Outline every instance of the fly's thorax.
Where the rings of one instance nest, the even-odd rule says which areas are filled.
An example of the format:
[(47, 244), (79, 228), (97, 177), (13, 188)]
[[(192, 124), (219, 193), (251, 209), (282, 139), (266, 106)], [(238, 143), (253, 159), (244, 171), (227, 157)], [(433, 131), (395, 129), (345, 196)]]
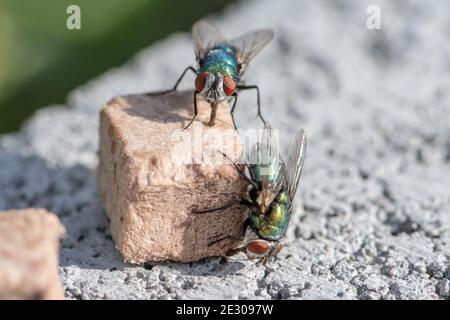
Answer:
[(225, 45), (219, 45), (214, 48), (210, 50), (200, 62), (200, 72), (208, 72), (210, 73), (219, 72), (232, 78), (236, 82), (239, 80), (238, 65), (237, 59), (232, 49)]
[(234, 48), (229, 45), (225, 43), (219, 43), (221, 44), (217, 44), (214, 49), (219, 49), (224, 51), (234, 56), (235, 58), (235, 52)]

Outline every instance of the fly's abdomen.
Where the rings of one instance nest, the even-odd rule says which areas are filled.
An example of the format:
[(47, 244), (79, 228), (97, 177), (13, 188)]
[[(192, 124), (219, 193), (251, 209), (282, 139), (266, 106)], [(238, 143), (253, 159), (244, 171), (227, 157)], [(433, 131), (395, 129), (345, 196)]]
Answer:
[(200, 72), (219, 72), (230, 77), (235, 81), (238, 81), (239, 76), (238, 71), (238, 65), (237, 60), (231, 48), (224, 46), (218, 46), (207, 53), (201, 62)]
[[(263, 216), (259, 215), (259, 213), (255, 211), (251, 212), (250, 217), (250, 221), (253, 227), (260, 237), (269, 240), (278, 240), (284, 235), (290, 218), (289, 209), (289, 201), (283, 191), (277, 198), (277, 200), (283, 200), (281, 201), (276, 201), (271, 207), (268, 213)], [(281, 195), (284, 199), (279, 199)]]

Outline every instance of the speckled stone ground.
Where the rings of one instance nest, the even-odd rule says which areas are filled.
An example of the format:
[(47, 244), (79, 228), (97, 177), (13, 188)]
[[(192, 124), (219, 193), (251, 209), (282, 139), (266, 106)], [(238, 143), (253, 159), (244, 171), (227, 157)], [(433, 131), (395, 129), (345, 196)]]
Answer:
[[(111, 239), (108, 222), (97, 198), (94, 170), (96, 166), (98, 112), (101, 105), (115, 95), (165, 88), (171, 85), (184, 67), (194, 62), (189, 34), (177, 34), (139, 53), (130, 62), (95, 79), (70, 93), (65, 106), (53, 106), (43, 109), (33, 116), (20, 132), (0, 138), (0, 209), (34, 206), (46, 207), (59, 215), (68, 232), (62, 244), (60, 272), (68, 299), (96, 299), (260, 298), (289, 299), (449, 299), (450, 217), (450, 62), (450, 7), (447, 1), (379, 1), (307, 0), (277, 1), (242, 1), (231, 6), (217, 18), (217, 23), (231, 35), (262, 26), (275, 28), (277, 38), (255, 60), (246, 74), (247, 83), (258, 83), (261, 89), (264, 113), (275, 128), (282, 128), (281, 134), (287, 143), (298, 127), (304, 127), (310, 135), (309, 152), (298, 196), (297, 207), (286, 240), (286, 246), (274, 263), (257, 267), (240, 255), (225, 263), (218, 257), (191, 264), (160, 263), (139, 267), (124, 264)], [(256, 124), (254, 102), (250, 93), (243, 94), (237, 116), (238, 122), (250, 126)], [(367, 6), (371, 4), (380, 5), (382, 17), (382, 30), (366, 29)], [(184, 87), (192, 86), (192, 81), (186, 80)]]

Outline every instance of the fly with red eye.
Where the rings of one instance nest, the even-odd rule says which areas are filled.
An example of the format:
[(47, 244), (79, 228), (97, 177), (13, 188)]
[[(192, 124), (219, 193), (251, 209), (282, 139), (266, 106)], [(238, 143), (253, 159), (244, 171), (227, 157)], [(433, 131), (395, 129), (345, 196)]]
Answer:
[(198, 113), (197, 106), (197, 95), (201, 95), (211, 105), (211, 110), (210, 119), (208, 125), (213, 126), (215, 122), (216, 111), (220, 103), (234, 97), (233, 104), (231, 110), (231, 114), (234, 126), (236, 128), (234, 117), (234, 113), (237, 102), (238, 93), (243, 90), (255, 90), (257, 97), (257, 115), (265, 125), (265, 120), (261, 114), (260, 97), (259, 87), (255, 85), (242, 85), (240, 79), (248, 64), (256, 55), (273, 37), (273, 32), (270, 30), (258, 30), (230, 40), (226, 39), (218, 29), (210, 23), (203, 21), (199, 21), (192, 26), (192, 35), (195, 53), (198, 64), (197, 68), (190, 66), (185, 69), (177, 81), (172, 89), (154, 93), (150, 93), (147, 95), (158, 95), (170, 93), (176, 90), (187, 72), (192, 71), (196, 74), (194, 98), (194, 115), (184, 128), (187, 129), (195, 119)]
[(197, 92), (202, 92), (205, 86), (208, 75), (208, 73), (206, 72), (201, 72), (196, 78), (195, 83), (195, 87)]
[[(286, 163), (278, 152), (278, 145), (272, 128), (268, 123), (261, 137), (251, 150), (244, 158), (257, 161), (253, 163), (244, 162), (243, 166), (234, 162), (222, 153), (235, 169), (240, 176), (248, 182), (248, 191), (246, 196), (238, 202), (248, 208), (248, 217), (242, 227), (240, 236), (232, 235), (221, 235), (208, 244), (212, 245), (227, 239), (241, 240), (244, 244), (229, 252), (229, 255), (244, 251), (249, 258), (258, 258), (261, 263), (266, 263), (270, 257), (276, 256), (282, 248), (281, 242), (285, 234), (293, 212), (293, 204), (305, 158), (307, 141), (305, 131), (300, 129), (291, 144)], [(231, 203), (223, 207), (207, 210), (200, 213), (225, 209), (237, 203)], [(263, 170), (269, 167), (271, 170)]]
[(231, 77), (225, 75), (223, 79), (223, 89), (226, 95), (228, 96), (232, 96), (236, 91), (236, 84)]

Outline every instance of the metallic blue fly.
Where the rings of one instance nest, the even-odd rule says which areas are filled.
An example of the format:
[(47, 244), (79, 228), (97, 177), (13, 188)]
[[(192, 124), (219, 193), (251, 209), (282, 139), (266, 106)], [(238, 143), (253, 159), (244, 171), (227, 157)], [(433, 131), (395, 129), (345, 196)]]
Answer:
[(210, 104), (211, 108), (211, 113), (209, 123), (210, 127), (214, 125), (217, 110), (219, 103), (234, 96), (234, 100), (231, 112), (234, 126), (236, 127), (233, 114), (236, 107), (238, 92), (242, 90), (254, 89), (257, 93), (257, 99), (258, 115), (265, 125), (265, 121), (261, 114), (259, 88), (255, 85), (244, 85), (241, 81), (241, 77), (245, 70), (248, 64), (254, 57), (273, 37), (274, 33), (270, 30), (262, 30), (251, 32), (237, 38), (228, 41), (217, 28), (211, 24), (205, 21), (199, 21), (192, 26), (192, 35), (194, 48), (198, 67), (189, 66), (183, 72), (172, 89), (155, 94), (163, 94), (175, 91), (188, 70), (193, 71), (197, 76), (195, 82), (194, 105), (194, 116), (185, 128), (190, 126), (198, 114), (197, 107), (197, 95), (199, 94), (205, 98)]

